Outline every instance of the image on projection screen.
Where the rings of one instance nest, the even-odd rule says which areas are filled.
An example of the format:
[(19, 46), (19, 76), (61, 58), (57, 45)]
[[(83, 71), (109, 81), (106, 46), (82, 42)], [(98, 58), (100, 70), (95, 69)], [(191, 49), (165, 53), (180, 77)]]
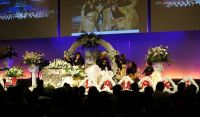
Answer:
[(57, 0), (0, 0), (0, 33), (1, 31), (0, 39), (4, 40), (11, 39), (22, 39), (37, 38), (56, 37), (57, 31), (56, 32), (57, 22)]
[(13, 20), (18, 19), (18, 20), (23, 19), (36, 19), (50, 17), (48, 16), (54, 15), (55, 12), (50, 10), (46, 3), (46, 0), (0, 0), (0, 20), (5, 21)]
[(151, 9), (152, 7), (152, 31), (174, 31), (193, 30), (200, 30), (200, 17), (199, 13), (200, 9), (200, 0), (152, 0)]
[[(73, 10), (71, 11), (75, 11), (72, 15), (72, 35), (79, 35), (79, 33), (86, 32), (93, 32), (103, 34), (124, 33), (129, 33), (140, 32), (140, 23), (141, 23), (140, 19), (140, 15), (138, 10), (140, 6), (140, 4), (139, 0), (74, 0), (73, 5)], [(143, 5), (143, 9), (146, 10), (144, 6)]]

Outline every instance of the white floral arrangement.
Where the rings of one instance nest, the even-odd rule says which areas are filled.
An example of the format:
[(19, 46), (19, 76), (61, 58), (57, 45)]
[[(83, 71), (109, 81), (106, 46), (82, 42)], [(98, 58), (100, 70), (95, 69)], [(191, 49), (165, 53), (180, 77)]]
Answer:
[(150, 48), (149, 47), (148, 52), (146, 56), (146, 61), (153, 63), (167, 62), (166, 63), (170, 62), (169, 58), (168, 47), (169, 46), (166, 46), (160, 45), (160, 46), (152, 48)]
[(33, 64), (37, 65), (41, 63), (42, 63), (42, 62), (44, 55), (43, 53), (33, 52), (26, 51), (24, 55), (23, 56), (23, 63), (29, 65)]
[(77, 66), (69, 66), (65, 68), (66, 71), (68, 75), (69, 75), (75, 78), (75, 77), (84, 78), (85, 77), (85, 73), (84, 66), (81, 67), (81, 68)]
[(8, 77), (19, 77), (23, 76), (24, 71), (23, 70), (22, 68), (18, 67), (13, 67), (9, 69), (5, 72), (5, 76)]
[(65, 69), (67, 67), (71, 67), (71, 65), (65, 61), (60, 59), (55, 59), (52, 61), (50, 61), (50, 63), (48, 67), (50, 69)]

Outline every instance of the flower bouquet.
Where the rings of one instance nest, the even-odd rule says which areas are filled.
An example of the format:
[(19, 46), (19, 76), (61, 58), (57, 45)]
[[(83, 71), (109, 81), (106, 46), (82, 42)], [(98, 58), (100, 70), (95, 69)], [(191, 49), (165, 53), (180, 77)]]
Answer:
[(164, 62), (169, 63), (170, 62), (169, 58), (168, 47), (166, 46), (161, 45), (161, 46), (156, 47), (148, 49), (148, 54), (146, 56), (146, 61), (152, 63), (152, 64), (155, 63), (159, 63)]
[(80, 82), (82, 81), (85, 76), (84, 67), (81, 67), (81, 68), (77, 66), (72, 66), (67, 68), (66, 67), (66, 71), (68, 75), (72, 76), (73, 82), (72, 80), (72, 85), (75, 86), (79, 86)]
[(26, 51), (24, 55), (23, 56), (23, 63), (29, 65), (34, 64), (35, 65), (39, 65), (41, 62), (42, 64), (42, 62), (44, 55), (43, 53), (33, 52)]
[(63, 60), (59, 59), (55, 59), (52, 61), (50, 61), (50, 63), (48, 67), (50, 69), (64, 69), (69, 66), (72, 66), (70, 64)]
[(14, 50), (13, 47), (9, 46), (5, 46), (7, 47), (1, 47), (0, 50), (0, 59), (8, 58), (12, 58), (13, 56), (17, 56), (17, 54)]
[(19, 67), (13, 67), (11, 68), (5, 72), (5, 76), (10, 77), (16, 78), (19, 77), (23, 76), (24, 71)]
[(84, 67), (81, 68), (77, 66), (67, 66), (69, 67), (65, 67), (67, 68), (65, 69), (68, 75), (72, 76), (74, 78), (81, 78), (81, 79), (85, 77)]

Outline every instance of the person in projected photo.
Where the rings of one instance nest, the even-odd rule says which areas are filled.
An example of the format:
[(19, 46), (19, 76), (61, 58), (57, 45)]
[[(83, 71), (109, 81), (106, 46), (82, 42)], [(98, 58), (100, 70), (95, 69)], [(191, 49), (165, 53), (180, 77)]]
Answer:
[(94, 0), (94, 4), (96, 9), (98, 12), (98, 16), (96, 21), (96, 25), (97, 31), (103, 31), (103, 16), (104, 18), (103, 13), (105, 6), (105, 2), (106, 4), (105, 0)]
[(137, 11), (136, 12), (135, 8), (138, 3), (138, 0), (122, 0), (118, 3), (119, 5), (119, 10), (125, 15), (125, 19), (123, 21), (124, 26), (124, 30), (138, 29), (139, 27), (139, 17)]
[(94, 32), (95, 28), (95, 24), (98, 17), (98, 13), (95, 8), (93, 0), (87, 0), (83, 6), (81, 12), (82, 19), (81, 22), (79, 29), (79, 32)]
[(113, 4), (110, 6), (111, 12), (111, 18), (112, 22), (111, 26), (112, 30), (123, 30), (124, 28), (124, 24), (123, 20), (125, 19), (125, 15), (120, 11), (118, 6), (116, 5), (118, 4)]
[(103, 25), (103, 30), (106, 31), (110, 31), (111, 29), (111, 20), (112, 22), (111, 18), (110, 7), (112, 5), (113, 1), (114, 0), (106, 0), (105, 5), (103, 12), (103, 23), (102, 27)]

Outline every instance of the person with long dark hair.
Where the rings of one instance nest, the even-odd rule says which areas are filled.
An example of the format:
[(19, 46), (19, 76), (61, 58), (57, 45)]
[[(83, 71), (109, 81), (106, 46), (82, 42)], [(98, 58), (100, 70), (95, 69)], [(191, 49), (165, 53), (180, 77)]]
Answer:
[(131, 61), (129, 61), (127, 65), (126, 74), (127, 75), (133, 79), (136, 80), (134, 79), (138, 78), (137, 74), (138, 76), (137, 72), (138, 68), (135, 62)]
[(83, 66), (85, 63), (84, 58), (82, 57), (80, 52), (77, 52), (75, 55), (74, 59), (73, 60), (73, 64), (77, 66)]
[(146, 67), (142, 74), (146, 76), (150, 76), (154, 71), (153, 66), (152, 68), (152, 63), (151, 62), (147, 62), (146, 65)]
[(127, 65), (127, 70), (126, 71), (127, 75), (134, 74), (137, 72), (137, 66), (135, 62), (131, 61), (129, 61)]

